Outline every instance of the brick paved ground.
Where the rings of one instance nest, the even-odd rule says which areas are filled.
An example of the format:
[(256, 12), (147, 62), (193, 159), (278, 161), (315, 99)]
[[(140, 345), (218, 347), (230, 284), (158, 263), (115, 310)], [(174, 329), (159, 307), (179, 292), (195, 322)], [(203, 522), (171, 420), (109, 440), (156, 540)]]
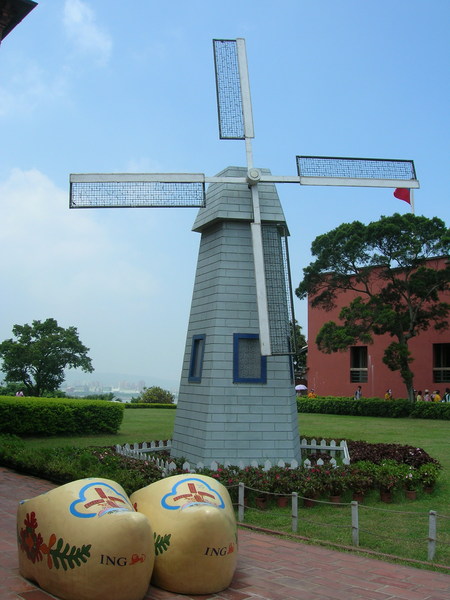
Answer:
[[(296, 600), (450, 600), (450, 575), (387, 563), (374, 559), (276, 538), (248, 531), (239, 531), (239, 559), (237, 571), (230, 588), (218, 594), (192, 597), (165, 592), (154, 587), (149, 588), (144, 600)], [(55, 597), (41, 590), (20, 576), (18, 570), (15, 518), (18, 501), (35, 496), (56, 487), (47, 481), (18, 474), (0, 466), (0, 600), (49, 600)]]

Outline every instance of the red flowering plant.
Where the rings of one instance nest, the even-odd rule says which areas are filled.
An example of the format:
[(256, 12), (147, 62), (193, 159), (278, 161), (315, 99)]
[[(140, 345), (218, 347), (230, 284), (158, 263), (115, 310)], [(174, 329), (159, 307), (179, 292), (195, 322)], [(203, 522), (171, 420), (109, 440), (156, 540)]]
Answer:
[(324, 485), (326, 492), (333, 496), (339, 496), (347, 490), (349, 486), (348, 470), (343, 466), (334, 468), (328, 465), (323, 471), (324, 481)]
[(273, 466), (268, 470), (267, 475), (270, 486), (270, 493), (277, 494), (289, 495), (295, 490), (297, 478), (294, 470), (288, 467)]
[(316, 498), (325, 492), (324, 473), (324, 467), (317, 466), (315, 467), (301, 469), (303, 470), (299, 478), (298, 485), (299, 492), (302, 497), (311, 498)]
[(234, 465), (226, 466), (219, 464), (216, 470), (204, 467), (196, 472), (198, 473), (210, 477), (218, 481), (228, 489), (231, 498), (233, 502), (237, 501), (238, 495), (238, 485), (242, 480), (240, 468)]
[(266, 471), (264, 471), (262, 467), (247, 466), (239, 472), (240, 481), (243, 482), (246, 488), (246, 492), (250, 496), (259, 495), (270, 492), (270, 482)]
[(347, 481), (348, 489), (351, 489), (354, 494), (364, 494), (374, 487), (375, 477), (375, 465), (369, 461), (360, 461), (350, 465), (347, 469)]

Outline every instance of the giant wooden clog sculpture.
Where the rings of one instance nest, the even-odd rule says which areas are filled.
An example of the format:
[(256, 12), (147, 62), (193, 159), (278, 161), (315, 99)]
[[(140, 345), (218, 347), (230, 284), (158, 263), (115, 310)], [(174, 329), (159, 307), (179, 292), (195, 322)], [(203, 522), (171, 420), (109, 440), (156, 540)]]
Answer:
[(137, 510), (145, 514), (152, 523), (155, 533), (155, 563), (152, 580), (152, 584), (172, 592), (184, 594), (208, 594), (221, 591), (230, 585), (237, 564), (237, 528), (231, 500), (225, 487), (214, 479), (206, 476), (191, 474), (182, 474), (163, 479), (131, 494), (130, 499)]
[(17, 527), (19, 550), (19, 567), (21, 575), (35, 582), (46, 591), (66, 600), (140, 600), (145, 596), (150, 582), (154, 561), (153, 531), (149, 521), (145, 515), (135, 511), (123, 488), (113, 481), (100, 478), (90, 478), (69, 483), (34, 498), (20, 502), (17, 515)]

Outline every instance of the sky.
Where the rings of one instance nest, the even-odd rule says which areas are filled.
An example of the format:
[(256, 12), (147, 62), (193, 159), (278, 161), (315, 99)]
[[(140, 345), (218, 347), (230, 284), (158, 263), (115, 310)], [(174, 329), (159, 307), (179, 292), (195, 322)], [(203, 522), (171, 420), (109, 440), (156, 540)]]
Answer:
[[(67, 380), (92, 380), (106, 373), (143, 377), (147, 386), (159, 385), (176, 391), (180, 377), (200, 236), (192, 230), (196, 208), (69, 210), (69, 173), (160, 172), (189, 172), (213, 175), (230, 165), (246, 166), (244, 142), (219, 139), (218, 134), (212, 39), (246, 39), (255, 132), (254, 164), (278, 175), (296, 175), (295, 155), (413, 159), (421, 188), (415, 191), (415, 214), (441, 218), (450, 225), (450, 206), (447, 187), (450, 151), (449, 103), (450, 7), (448, 0), (378, 0), (374, 2), (322, 0), (230, 0), (220, 3), (209, 0), (158, 2), (151, 0), (43, 0), (5, 39), (0, 47), (0, 278), (3, 290), (0, 299), (0, 341), (12, 336), (12, 326), (53, 317), (64, 327), (75, 326), (92, 359), (95, 373), (88, 377), (68, 371)], [(311, 258), (311, 241), (346, 221), (376, 222), (383, 215), (410, 212), (410, 205), (393, 197), (392, 189), (336, 188), (282, 184), (277, 188), (291, 235), (289, 241), (293, 284), (296, 288)], [(295, 300), (296, 318), (307, 335), (306, 303)]]

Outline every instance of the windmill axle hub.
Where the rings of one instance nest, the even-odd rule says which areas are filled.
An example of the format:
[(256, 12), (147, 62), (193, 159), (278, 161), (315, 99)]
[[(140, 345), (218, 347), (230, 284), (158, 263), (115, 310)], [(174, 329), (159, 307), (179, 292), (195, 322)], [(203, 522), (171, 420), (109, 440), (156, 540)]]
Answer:
[(256, 185), (261, 179), (261, 172), (259, 169), (255, 168), (250, 168), (247, 173), (247, 177), (246, 177), (248, 185)]

